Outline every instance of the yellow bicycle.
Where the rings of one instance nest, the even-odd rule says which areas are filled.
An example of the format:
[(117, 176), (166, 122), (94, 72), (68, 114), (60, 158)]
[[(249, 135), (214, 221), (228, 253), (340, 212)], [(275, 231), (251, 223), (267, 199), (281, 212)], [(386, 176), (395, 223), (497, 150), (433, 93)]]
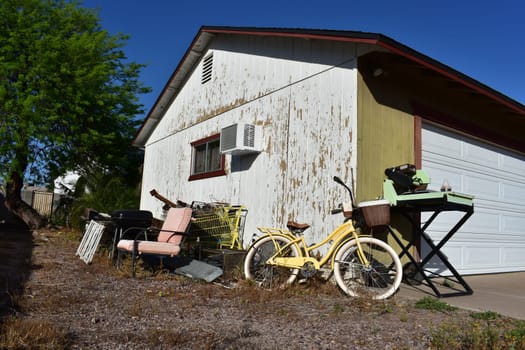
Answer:
[[(365, 228), (365, 221), (361, 208), (355, 206), (351, 189), (341, 179), (336, 176), (334, 181), (346, 188), (350, 195), (351, 201), (342, 204), (336, 209), (332, 210), (332, 214), (344, 213), (345, 221), (320, 242), (309, 246), (305, 243), (304, 232), (310, 225), (288, 222), (288, 230), (275, 228), (263, 227), (257, 228), (263, 235), (254, 241), (248, 249), (244, 263), (244, 269), (245, 277), (263, 287), (268, 288), (287, 285), (293, 283), (299, 275), (305, 278), (312, 277), (320, 271), (327, 270), (328, 274), (333, 274), (340, 289), (349, 296), (370, 298), (378, 300), (387, 298), (394, 294), (399, 287), (402, 277), (402, 268), (400, 260), (395, 251), (386, 243), (369, 235), (362, 234), (355, 228)], [(330, 244), (327, 253), (321, 257), (314, 257), (313, 252), (323, 246)]]

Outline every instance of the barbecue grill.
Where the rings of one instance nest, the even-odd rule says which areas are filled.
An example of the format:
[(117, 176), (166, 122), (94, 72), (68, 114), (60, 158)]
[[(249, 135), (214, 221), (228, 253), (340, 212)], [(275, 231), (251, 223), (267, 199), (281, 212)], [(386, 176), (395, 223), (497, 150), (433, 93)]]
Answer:
[[(150, 211), (142, 210), (118, 210), (111, 213), (111, 220), (113, 224), (114, 228), (114, 235), (111, 256), (113, 260), (116, 247), (119, 240), (123, 238), (124, 233), (135, 233), (139, 230), (150, 227), (152, 223), (153, 219), (152, 213)], [(137, 230), (130, 229), (132, 228), (137, 228)]]

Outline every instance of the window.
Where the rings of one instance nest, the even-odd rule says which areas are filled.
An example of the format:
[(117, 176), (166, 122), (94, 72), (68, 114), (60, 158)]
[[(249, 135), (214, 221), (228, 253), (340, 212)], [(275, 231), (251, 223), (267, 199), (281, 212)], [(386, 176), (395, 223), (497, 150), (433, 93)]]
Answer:
[(193, 180), (218, 176), (225, 175), (226, 173), (224, 169), (225, 156), (220, 153), (220, 134), (216, 134), (211, 136), (191, 143), (192, 149), (192, 161), (191, 174), (189, 180)]

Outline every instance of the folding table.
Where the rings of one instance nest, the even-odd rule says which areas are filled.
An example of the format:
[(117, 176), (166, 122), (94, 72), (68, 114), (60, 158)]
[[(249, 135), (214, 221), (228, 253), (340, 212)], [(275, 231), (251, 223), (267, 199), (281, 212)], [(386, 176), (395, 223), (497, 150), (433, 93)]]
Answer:
[[(412, 239), (407, 243), (402, 240), (399, 233), (394, 230), (389, 225), (388, 232), (401, 248), (400, 258), (406, 256), (410, 261), (410, 266), (413, 270), (409, 278), (415, 276), (431, 288), (437, 297), (464, 295), (469, 295), (474, 292), (442, 251), (443, 247), (472, 215), (474, 211), (473, 196), (449, 191), (426, 191), (426, 185), (430, 179), (420, 170), (415, 170), (411, 165), (408, 169), (406, 165), (385, 170), (385, 174), (390, 178), (383, 183), (383, 195), (391, 204), (391, 212), (400, 214), (408, 219), (413, 228)], [(440, 214), (453, 211), (461, 213), (461, 217), (439, 241), (435, 242), (426, 231)], [(464, 289), (460, 290), (454, 286), (449, 287), (456, 291), (449, 293), (441, 293), (432, 278), (441, 277), (459, 284)], [(434, 257), (438, 258), (453, 276), (444, 276), (436, 272), (431, 271), (425, 267)], [(419, 239), (424, 239), (430, 250), (424, 256), (418, 257), (411, 253), (410, 248), (416, 247)], [(429, 218), (424, 222), (420, 222), (421, 213), (431, 213)], [(407, 176), (410, 180), (401, 178)]]

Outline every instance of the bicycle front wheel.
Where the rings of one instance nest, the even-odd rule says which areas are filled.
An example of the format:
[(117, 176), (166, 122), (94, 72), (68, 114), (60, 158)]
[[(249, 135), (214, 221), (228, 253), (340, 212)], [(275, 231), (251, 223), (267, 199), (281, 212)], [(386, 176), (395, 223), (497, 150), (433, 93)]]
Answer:
[(253, 280), (258, 285), (265, 288), (271, 288), (275, 286), (285, 286), (294, 282), (300, 269), (293, 269), (277, 266), (270, 265), (266, 263), (269, 258), (279, 252), (278, 256), (283, 257), (290, 257), (299, 256), (298, 247), (294, 244), (290, 244), (290, 239), (282, 236), (264, 236), (253, 244), (249, 249), (246, 255), (244, 263), (244, 271), (246, 279)]
[(365, 264), (358, 254), (357, 240), (352, 240), (344, 244), (337, 252), (334, 259), (334, 274), (337, 284), (344, 292), (350, 296), (368, 298), (376, 300), (385, 299), (394, 294), (399, 287), (402, 277), (402, 268), (400, 260), (398, 256), (392, 248), (386, 243), (380, 240), (370, 237), (362, 237), (358, 238), (362, 251), (368, 262)]

